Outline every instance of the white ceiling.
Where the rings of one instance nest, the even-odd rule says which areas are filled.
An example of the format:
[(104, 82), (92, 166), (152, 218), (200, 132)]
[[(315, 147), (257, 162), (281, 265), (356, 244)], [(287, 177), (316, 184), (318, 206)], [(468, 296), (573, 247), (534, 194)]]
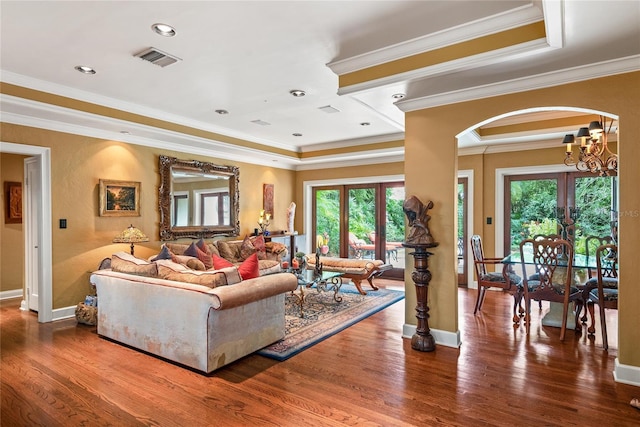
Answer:
[[(1, 26), (0, 65), (2, 81), (233, 137), (259, 144), (299, 152), (402, 139), (404, 130), (403, 112), (437, 105), (640, 69), (640, 1), (589, 1), (559, 0), (539, 1), (469, 1), (0, 1)], [(303, 160), (251, 147), (242, 147), (101, 116), (55, 107), (2, 95), (2, 121), (11, 122), (205, 154), (289, 168), (317, 167), (325, 161), (376, 162), (402, 159), (402, 150), (382, 150)], [(544, 17), (547, 39), (454, 61), (360, 85), (338, 89), (338, 74), (533, 22)], [(183, 60), (164, 69), (133, 56), (151, 46)], [(170, 38), (157, 35), (151, 29), (153, 23), (166, 23), (176, 28), (177, 36)], [(92, 66), (98, 73), (84, 76), (73, 68), (78, 65)], [(484, 144), (477, 138), (462, 138), (461, 147)], [(304, 97), (295, 98), (288, 93), (295, 88), (307, 91)], [(340, 111), (330, 115), (318, 109), (329, 104)], [(396, 104), (391, 95), (404, 92), (407, 97)], [(228, 110), (228, 115), (215, 114), (216, 109)], [(257, 120), (268, 122), (267, 126), (251, 123)]]

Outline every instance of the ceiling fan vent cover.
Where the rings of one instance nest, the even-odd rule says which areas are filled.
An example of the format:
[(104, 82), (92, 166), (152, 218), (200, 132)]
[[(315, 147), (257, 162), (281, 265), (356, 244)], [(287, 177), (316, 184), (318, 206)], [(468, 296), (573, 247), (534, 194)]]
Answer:
[(142, 59), (158, 66), (163, 67), (173, 64), (181, 60), (181, 59), (164, 52), (152, 47), (147, 49), (134, 55), (134, 56)]

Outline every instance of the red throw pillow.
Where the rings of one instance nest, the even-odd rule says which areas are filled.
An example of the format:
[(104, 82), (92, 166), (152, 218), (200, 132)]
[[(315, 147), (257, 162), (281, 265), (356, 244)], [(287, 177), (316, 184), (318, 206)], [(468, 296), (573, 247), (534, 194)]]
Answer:
[(215, 254), (212, 255), (213, 268), (216, 270), (220, 270), (224, 268), (232, 267), (235, 265), (234, 264), (223, 258)]
[(259, 265), (258, 258), (256, 252), (250, 256), (246, 260), (242, 262), (238, 268), (242, 280), (246, 280), (254, 278), (259, 277)]

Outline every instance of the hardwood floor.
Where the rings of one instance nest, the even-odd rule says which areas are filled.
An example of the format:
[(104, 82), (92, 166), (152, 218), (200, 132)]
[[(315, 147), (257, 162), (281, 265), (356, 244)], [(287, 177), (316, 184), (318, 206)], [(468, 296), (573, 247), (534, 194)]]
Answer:
[[(565, 343), (559, 342), (559, 328), (540, 327), (540, 314), (534, 309), (530, 336), (525, 336), (523, 327), (511, 327), (510, 296), (497, 292), (488, 294), (481, 315), (472, 316), (476, 290), (459, 289), (460, 326), (463, 345), (459, 350), (440, 346), (432, 354), (411, 350), (409, 340), (400, 338), (405, 315), (403, 300), (281, 363), (253, 354), (206, 376), (96, 336), (95, 327), (77, 325), (74, 319), (38, 325), (36, 314), (18, 311), (18, 299), (0, 302), (1, 362), (1, 401), (0, 422), (2, 426), (99, 426), (103, 425), (126, 426), (146, 425), (167, 426), (233, 426), (237, 425), (302, 426), (376, 425), (389, 426), (427, 425), (458, 426), (600, 425), (619, 426), (640, 425), (640, 411), (628, 405), (632, 397), (640, 396), (640, 388), (614, 382), (612, 373), (617, 350), (615, 322), (610, 326), (610, 352), (602, 351), (598, 322), (595, 339), (569, 331)], [(379, 280), (378, 285), (396, 287), (398, 282)]]

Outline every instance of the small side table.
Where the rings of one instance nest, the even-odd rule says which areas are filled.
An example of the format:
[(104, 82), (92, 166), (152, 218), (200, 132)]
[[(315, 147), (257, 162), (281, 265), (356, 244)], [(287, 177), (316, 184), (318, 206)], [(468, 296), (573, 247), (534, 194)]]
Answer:
[(312, 288), (314, 284), (318, 293), (322, 292), (333, 291), (334, 295), (333, 296), (334, 300), (339, 303), (344, 299), (338, 295), (340, 289), (342, 285), (342, 273), (336, 272), (322, 272), (320, 276), (316, 275), (314, 270), (298, 269), (290, 269), (286, 271), (293, 273), (298, 278), (298, 293), (292, 290), (292, 294), (297, 297), (300, 308), (300, 318), (304, 317), (303, 306), (305, 300), (308, 293), (305, 293), (305, 289)]

